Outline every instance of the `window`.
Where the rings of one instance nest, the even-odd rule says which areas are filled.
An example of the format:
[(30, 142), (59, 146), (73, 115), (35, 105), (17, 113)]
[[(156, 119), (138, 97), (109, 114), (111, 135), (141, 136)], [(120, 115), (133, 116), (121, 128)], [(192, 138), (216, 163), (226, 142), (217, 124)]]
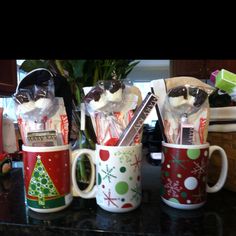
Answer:
[[(15, 123), (16, 121), (15, 106), (12, 97), (4, 97), (0, 98), (0, 107), (3, 107), (4, 109), (4, 113), (2, 113), (6, 115), (10, 118), (14, 120)], [(19, 70), (20, 65), (22, 64), (24, 60), (17, 60), (17, 83), (24, 77), (26, 73), (22, 71)]]
[[(143, 98), (145, 97), (147, 93), (151, 91), (150, 88), (150, 81), (158, 79), (167, 78), (168, 78), (170, 73), (169, 64), (169, 60), (140, 60), (140, 61), (136, 66), (130, 73), (127, 78), (134, 82), (132, 83), (140, 89)], [(157, 116), (156, 111), (154, 108), (145, 121), (145, 124), (147, 124), (151, 126), (155, 126), (156, 120), (158, 120)]]

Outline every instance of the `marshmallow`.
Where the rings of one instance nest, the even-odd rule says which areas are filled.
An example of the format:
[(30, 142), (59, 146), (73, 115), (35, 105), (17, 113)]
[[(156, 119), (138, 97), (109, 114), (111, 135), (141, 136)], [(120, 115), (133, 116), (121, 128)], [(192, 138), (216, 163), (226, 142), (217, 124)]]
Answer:
[(102, 93), (100, 96), (99, 100), (98, 101), (92, 100), (90, 100), (90, 102), (88, 104), (90, 108), (94, 111), (98, 110), (102, 108), (107, 105), (107, 99), (105, 95), (105, 94)]
[(32, 111), (37, 107), (35, 107), (35, 103), (34, 101), (30, 101), (22, 104), (19, 104), (17, 108), (18, 109), (18, 113), (21, 114), (23, 114), (28, 113)]
[(36, 101), (35, 102), (35, 107), (40, 108), (45, 110), (45, 109), (49, 108), (53, 104), (51, 99), (47, 98), (41, 98)]
[(108, 90), (106, 90), (106, 98), (109, 100), (107, 101), (114, 102), (121, 102), (122, 100), (122, 89), (118, 89), (116, 92), (112, 93)]

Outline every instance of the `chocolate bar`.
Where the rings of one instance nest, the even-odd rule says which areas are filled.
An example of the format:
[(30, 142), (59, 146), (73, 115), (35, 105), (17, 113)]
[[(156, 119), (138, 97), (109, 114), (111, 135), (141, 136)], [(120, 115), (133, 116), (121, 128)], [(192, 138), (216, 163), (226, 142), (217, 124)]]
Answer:
[(194, 126), (191, 124), (181, 124), (181, 129), (180, 140), (180, 144), (187, 145), (193, 145), (194, 143), (193, 137), (194, 133)]
[(55, 130), (45, 130), (43, 131), (36, 131), (28, 132), (27, 135), (27, 145), (30, 146), (36, 146), (40, 147), (45, 146), (56, 146), (58, 145), (57, 141), (57, 137), (56, 132)]
[(123, 132), (120, 137), (116, 145), (117, 146), (129, 146), (132, 142), (135, 136), (138, 132), (143, 126), (143, 124), (146, 118), (150, 113), (152, 109), (157, 103), (158, 99), (153, 93), (149, 92), (141, 104), (137, 109), (134, 114), (129, 124)]

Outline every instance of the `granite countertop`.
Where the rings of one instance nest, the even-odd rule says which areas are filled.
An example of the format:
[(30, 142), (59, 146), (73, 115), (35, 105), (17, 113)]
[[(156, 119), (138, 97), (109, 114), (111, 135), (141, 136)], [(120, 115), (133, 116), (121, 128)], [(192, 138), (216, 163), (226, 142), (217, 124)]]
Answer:
[(201, 236), (208, 235), (234, 235), (236, 231), (236, 225), (234, 217), (236, 214), (236, 193), (223, 189), (217, 193), (208, 194), (208, 201), (203, 207), (197, 210), (178, 210), (170, 207), (161, 202), (159, 193), (160, 189), (160, 167), (151, 165), (144, 160), (142, 168), (142, 183), (143, 181), (142, 203), (140, 207), (133, 211), (128, 213), (114, 213), (106, 212), (96, 205), (95, 199), (87, 199), (75, 198), (70, 206), (66, 209), (57, 213), (44, 214), (36, 213), (28, 209), (25, 203), (22, 168), (14, 168), (10, 175), (0, 178), (0, 236), (29, 235), (53, 236), (56, 235), (87, 235), (85, 236), (95, 235), (197, 235)]

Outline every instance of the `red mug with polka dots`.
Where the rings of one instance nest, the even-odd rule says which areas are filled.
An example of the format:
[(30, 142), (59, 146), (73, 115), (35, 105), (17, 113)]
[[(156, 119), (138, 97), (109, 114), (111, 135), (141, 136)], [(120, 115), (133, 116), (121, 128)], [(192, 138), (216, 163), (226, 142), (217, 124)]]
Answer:
[[(73, 196), (79, 196), (72, 184), (71, 177), (71, 162), (77, 157), (76, 150), (72, 151), (70, 145), (66, 145), (46, 147), (35, 147), (22, 145), (24, 169), (24, 176), (26, 199), (27, 204), (29, 209), (41, 213), (48, 213), (60, 211), (70, 205), (73, 199)], [(82, 191), (89, 191), (93, 186), (95, 179), (95, 170), (93, 165), (91, 162), (91, 174), (90, 179), (93, 181)]]
[[(76, 191), (81, 198), (96, 198), (96, 201), (99, 206), (106, 211), (119, 213), (131, 211), (137, 208), (141, 202), (141, 172), (142, 150), (142, 144), (131, 146), (103, 146), (97, 144), (95, 150), (85, 149), (77, 150), (76, 155), (77, 156), (74, 160), (72, 166), (72, 181)], [(76, 169), (76, 160), (82, 155), (87, 155), (91, 162), (93, 162), (96, 167), (96, 184), (89, 192), (81, 191), (76, 184), (76, 179), (74, 174)]]
[[(161, 176), (161, 198), (169, 206), (180, 209), (195, 209), (200, 207), (207, 201), (207, 193), (211, 193), (219, 191), (223, 186), (227, 177), (228, 165), (227, 157), (225, 152), (220, 146), (210, 146), (209, 143), (198, 145), (181, 145), (162, 142), (162, 153)], [(209, 159), (214, 151), (219, 151), (222, 162), (221, 160), (221, 170), (219, 178), (217, 182), (214, 186), (210, 187), (207, 183), (208, 165)]]

